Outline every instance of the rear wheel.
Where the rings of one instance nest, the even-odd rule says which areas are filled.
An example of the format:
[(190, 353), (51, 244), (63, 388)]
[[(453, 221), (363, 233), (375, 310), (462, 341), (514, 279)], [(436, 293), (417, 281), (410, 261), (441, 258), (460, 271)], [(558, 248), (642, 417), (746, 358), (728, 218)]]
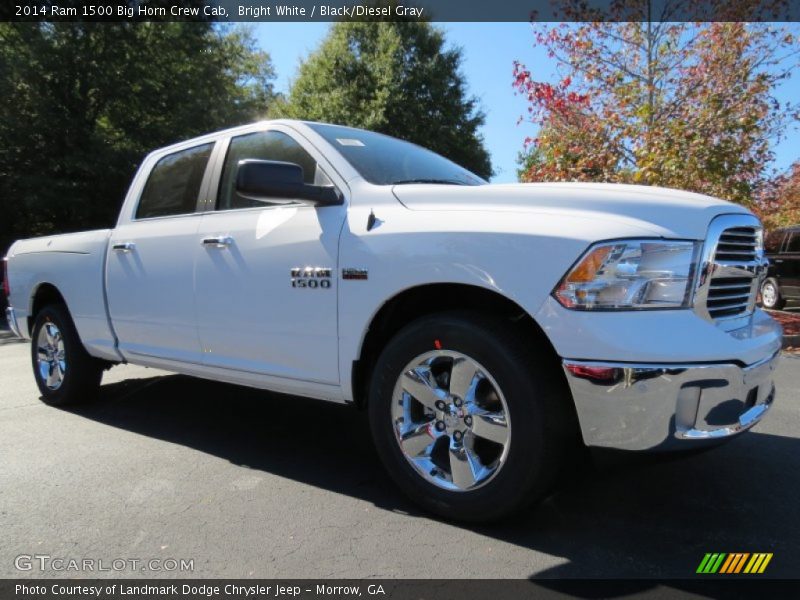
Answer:
[(44, 307), (36, 316), (32, 332), (32, 342), (31, 346), (34, 375), (44, 402), (51, 405), (63, 406), (93, 400), (97, 395), (102, 375), (103, 367), (102, 362), (90, 356), (83, 347), (73, 323), (65, 307), (59, 303)]
[(393, 480), (416, 502), (445, 518), (469, 521), (492, 521), (519, 510), (549, 491), (570, 443), (568, 395), (551, 358), (529, 349), (534, 340), (524, 340), (506, 321), (474, 313), (451, 313), (422, 318), (403, 329), (387, 346), (376, 364), (369, 399), (369, 416), (376, 447)]
[(766, 278), (762, 284), (761, 289), (761, 294), (762, 304), (764, 308), (779, 310), (783, 308), (785, 304), (785, 300), (781, 295), (777, 281), (773, 278)]

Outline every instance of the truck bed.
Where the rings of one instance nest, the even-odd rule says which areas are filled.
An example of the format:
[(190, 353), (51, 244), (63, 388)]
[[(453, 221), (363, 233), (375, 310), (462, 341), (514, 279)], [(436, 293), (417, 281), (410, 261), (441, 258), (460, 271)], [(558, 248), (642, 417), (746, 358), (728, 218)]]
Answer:
[(65, 300), (81, 339), (90, 354), (108, 360), (117, 361), (121, 359), (115, 349), (114, 337), (107, 311), (104, 280), (107, 244), (112, 230), (104, 229), (84, 232), (27, 239), (16, 242), (8, 251), (8, 275), (11, 292), (10, 305), (14, 307), (20, 332), (25, 338), (30, 336), (29, 318), (32, 314), (34, 296), (41, 285), (53, 285), (61, 294)]

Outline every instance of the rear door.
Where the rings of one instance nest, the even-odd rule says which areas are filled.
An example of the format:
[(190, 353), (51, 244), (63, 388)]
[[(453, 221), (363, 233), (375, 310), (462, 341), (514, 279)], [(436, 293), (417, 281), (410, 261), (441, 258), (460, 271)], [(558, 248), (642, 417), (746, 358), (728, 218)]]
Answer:
[(292, 130), (274, 126), (268, 130), (232, 137), (225, 151), (219, 178), (217, 203), (203, 216), (199, 231), (201, 243), (196, 248), (196, 298), (199, 336), (207, 365), (295, 381), (331, 385), (338, 384), (337, 279), (338, 241), (346, 213), (346, 205), (313, 207), (284, 198), (268, 204), (240, 196), (234, 191), (238, 162), (245, 159), (277, 160), (299, 164), (303, 168), (306, 183), (333, 185), (323, 164), (325, 158)]
[(121, 224), (113, 231), (107, 264), (107, 290), (109, 311), (122, 354), (133, 361), (148, 357), (200, 364), (202, 359), (196, 326), (196, 309), (194, 299), (194, 259), (201, 216), (197, 211), (203, 187), (208, 181), (208, 167), (214, 146), (212, 142), (189, 147), (163, 156), (155, 163), (143, 188), (131, 219)]

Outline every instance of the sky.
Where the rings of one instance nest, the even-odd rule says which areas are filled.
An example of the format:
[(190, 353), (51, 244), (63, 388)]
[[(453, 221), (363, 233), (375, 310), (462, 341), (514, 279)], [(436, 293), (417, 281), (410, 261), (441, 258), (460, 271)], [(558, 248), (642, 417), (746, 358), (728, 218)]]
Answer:
[[(526, 23), (435, 23), (446, 32), (447, 43), (461, 48), (463, 53), (462, 71), (468, 84), (470, 94), (478, 98), (481, 109), (486, 113), (486, 121), (481, 131), (495, 171), (493, 182), (516, 182), (517, 158), (526, 137), (535, 137), (537, 126), (525, 122), (518, 124), (518, 119), (526, 113), (527, 105), (524, 97), (515, 94), (512, 85), (513, 61), (518, 60), (526, 65), (537, 78), (549, 79), (555, 76), (555, 65), (542, 48), (534, 47), (530, 24)], [(293, 23), (270, 23), (257, 23), (254, 33), (261, 48), (270, 54), (277, 73), (276, 89), (281, 92), (288, 91), (301, 60), (316, 49), (328, 31), (329, 24), (313, 22)], [(798, 131), (795, 127), (775, 149), (776, 155), (775, 167), (782, 170), (800, 157)], [(783, 101), (800, 98), (800, 72), (778, 89), (777, 97)]]

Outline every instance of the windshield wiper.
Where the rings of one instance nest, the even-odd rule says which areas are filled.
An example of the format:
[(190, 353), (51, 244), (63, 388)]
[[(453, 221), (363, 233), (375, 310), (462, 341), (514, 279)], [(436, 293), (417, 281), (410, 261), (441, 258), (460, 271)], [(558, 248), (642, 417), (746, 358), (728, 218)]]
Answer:
[(392, 185), (411, 184), (423, 183), (432, 184), (466, 185), (469, 185), (461, 181), (444, 179), (426, 178), (421, 178), (417, 179), (412, 179), (392, 181)]

